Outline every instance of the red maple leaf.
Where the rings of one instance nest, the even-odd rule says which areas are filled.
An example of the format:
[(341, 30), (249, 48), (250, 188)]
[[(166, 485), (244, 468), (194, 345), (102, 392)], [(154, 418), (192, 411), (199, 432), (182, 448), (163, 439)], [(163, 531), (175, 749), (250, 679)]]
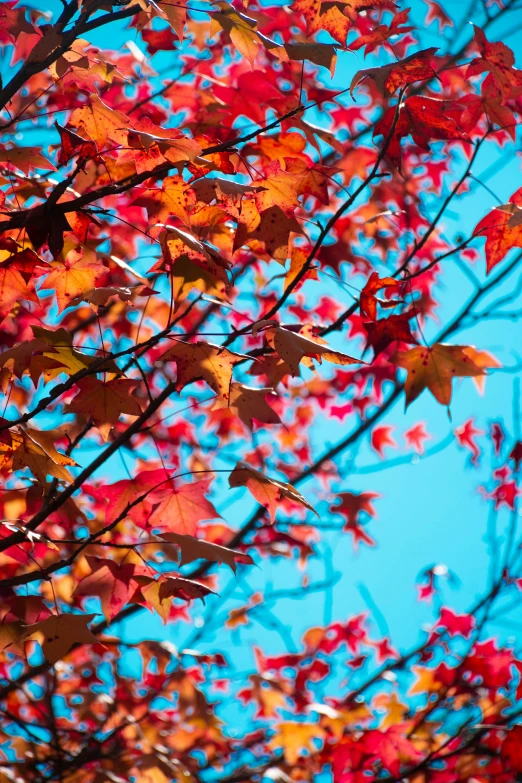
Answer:
[(474, 41), (480, 53), (480, 57), (474, 59), (468, 66), (466, 73), (466, 78), (488, 71), (491, 75), (496, 85), (504, 97), (515, 97), (522, 94), (522, 71), (514, 69), (515, 57), (513, 52), (504, 42), (489, 42), (482, 29), (474, 25), (475, 36)]
[(382, 768), (395, 777), (400, 778), (401, 764), (418, 761), (423, 756), (398, 728), (392, 726), (384, 732), (377, 730), (371, 730), (363, 736), (362, 745), (365, 753), (370, 756), (372, 762), (380, 762)]
[(516, 481), (502, 481), (494, 490), (491, 494), (490, 497), (495, 500), (495, 510), (497, 510), (504, 505), (513, 510), (515, 506), (516, 497), (520, 494)]
[(412, 309), (398, 315), (394, 315), (372, 322), (365, 322), (364, 327), (367, 333), (367, 345), (374, 348), (374, 359), (393, 343), (397, 341), (412, 344), (418, 344), (416, 338), (412, 335), (409, 321), (416, 314)]
[(359, 542), (371, 547), (375, 546), (375, 541), (370, 537), (361, 524), (360, 515), (365, 514), (372, 519), (377, 516), (372, 501), (381, 496), (377, 493), (371, 492), (358, 493), (342, 492), (336, 496), (342, 503), (330, 505), (330, 511), (333, 513), (338, 513), (345, 517), (346, 521), (343, 530), (351, 533), (353, 537), (353, 548), (357, 550)]
[[(502, 448), (502, 445), (505, 439), (505, 434), (502, 426), (500, 422), (492, 422), (490, 426), (490, 433), (492, 441), (494, 446), (494, 450), (495, 456), (499, 456)], [(522, 460), (522, 450), (519, 458)]]
[(399, 286), (399, 282), (392, 277), (379, 278), (378, 272), (373, 272), (368, 279), (365, 285), (361, 291), (360, 300), (360, 306), (361, 316), (375, 321), (377, 317), (377, 305), (379, 304), (383, 307), (392, 307), (398, 304), (398, 300), (390, 301), (384, 301), (379, 299), (375, 296), (376, 292), (385, 288)]
[(441, 32), (448, 26), (453, 26), (453, 21), (443, 9), (439, 3), (434, 0), (423, 0), (428, 6), (428, 12), (425, 19), (425, 24), (427, 28), (432, 22), (437, 21), (439, 32)]
[[(136, 587), (133, 578), (137, 568), (134, 564), (126, 563), (119, 564), (112, 560), (88, 556), (86, 560), (92, 572), (80, 581), (75, 591), (75, 596), (99, 596), (104, 616), (109, 623), (123, 608), (128, 602), (132, 593)], [(146, 569), (147, 574), (150, 569)]]
[(510, 196), (508, 204), (495, 208), (490, 212), (478, 223), (473, 232), (474, 236), (486, 237), (485, 251), (486, 255), (486, 270), (487, 274), (500, 262), (513, 247), (522, 247), (522, 222), (516, 222), (513, 226), (513, 217), (517, 216), (522, 206), (522, 187)]
[(366, 619), (366, 614), (362, 613), (351, 618), (345, 623), (336, 622), (321, 630), (321, 635), (317, 638), (316, 629), (312, 629), (304, 635), (303, 640), (308, 649), (312, 641), (317, 649), (329, 654), (339, 649), (344, 645), (354, 654), (358, 653), (361, 644), (367, 642), (367, 632), (365, 627)]
[(118, 378), (105, 382), (89, 377), (79, 380), (76, 384), (79, 389), (78, 393), (67, 406), (67, 411), (84, 414), (92, 417), (94, 426), (98, 428), (104, 440), (108, 440), (109, 432), (119, 419), (121, 414), (140, 416), (141, 408), (138, 401), (132, 394), (141, 381), (123, 378)]
[(522, 441), (517, 441), (513, 447), (509, 455), (509, 459), (514, 460), (517, 471), (518, 470), (522, 461)]
[(435, 627), (440, 627), (446, 630), (450, 636), (460, 635), (466, 638), (470, 637), (472, 631), (475, 626), (475, 621), (473, 616), (464, 614), (460, 615), (456, 614), (451, 610), (449, 608), (443, 607), (440, 612), (440, 617)]
[(460, 446), (469, 449), (472, 455), (472, 464), (477, 465), (482, 452), (476, 441), (476, 437), (485, 434), (483, 430), (477, 429), (474, 425), (474, 421), (472, 417), (462, 425), (458, 427), (454, 430), (454, 433)]
[(413, 448), (419, 455), (425, 452), (424, 444), (425, 441), (431, 439), (431, 435), (426, 430), (426, 426), (424, 422), (419, 422), (404, 432), (404, 437), (409, 447)]
[(350, 95), (361, 81), (367, 77), (372, 78), (380, 91), (385, 95), (392, 95), (400, 88), (418, 81), (432, 79), (436, 74), (430, 62), (438, 50), (437, 46), (414, 53), (402, 60), (379, 67), (371, 68), (358, 71), (353, 78), (350, 87)]
[(82, 164), (91, 158), (95, 158), (97, 154), (97, 148), (95, 143), (91, 140), (87, 140), (70, 129), (63, 127), (56, 122), (55, 125), (60, 135), (61, 141), (61, 145), (58, 157), (58, 162), (60, 166), (67, 164), (75, 155), (79, 155), (78, 163)]
[(91, 489), (90, 494), (108, 503), (105, 512), (105, 525), (111, 525), (130, 506), (127, 515), (140, 527), (146, 528), (153, 504), (149, 493), (159, 488), (168, 480), (169, 476), (165, 469), (161, 468), (156, 470), (142, 471), (134, 479), (125, 479), (98, 489)]
[(391, 135), (387, 150), (387, 155), (399, 171), (401, 171), (401, 139), (410, 135), (418, 146), (425, 150), (429, 150), (429, 141), (434, 140), (458, 140), (466, 142), (470, 142), (468, 135), (458, 127), (456, 121), (445, 112), (450, 108), (451, 104), (447, 101), (421, 96), (411, 96), (402, 103), (398, 110), (398, 118), (394, 126), (395, 116), (398, 109), (394, 106), (388, 108), (381, 119), (375, 124), (374, 137), (382, 136), (386, 139)]
[(360, 21), (367, 22), (369, 31), (350, 43), (350, 49), (357, 50), (365, 46), (365, 55), (371, 53), (378, 47), (383, 45), (393, 36), (404, 34), (416, 28), (407, 24), (410, 9), (405, 9), (393, 15), (390, 25), (380, 24), (371, 28), (372, 20), (367, 17), (360, 17)]
[(489, 640), (476, 644), (471, 653), (466, 660), (466, 670), (474, 676), (480, 677), (483, 685), (486, 689), (496, 690), (500, 688), (507, 688), (513, 676), (513, 666), (515, 659), (512, 651), (506, 648), (499, 648), (495, 640)]
[(152, 56), (158, 51), (167, 51), (175, 49), (176, 38), (171, 28), (167, 27), (160, 30), (152, 30), (148, 29), (142, 31), (142, 39), (146, 42), (148, 51)]
[(342, 492), (337, 494), (336, 499), (340, 499), (341, 503), (331, 504), (330, 511), (334, 513), (338, 513), (344, 516), (349, 524), (357, 524), (359, 521), (359, 514), (364, 513), (374, 519), (377, 515), (372, 501), (380, 497), (379, 493), (371, 492), (354, 493), (350, 492)]
[(376, 650), (377, 660), (379, 662), (383, 662), (390, 658), (398, 658), (399, 656), (398, 652), (392, 647), (388, 638), (384, 638), (380, 640), (372, 643)]
[(500, 754), (508, 769), (513, 771), (522, 773), (522, 725), (517, 725), (512, 727), (508, 733), (501, 746)]
[(496, 85), (490, 73), (481, 85), (481, 95), (469, 94), (462, 97), (455, 106), (464, 107), (459, 119), (459, 125), (461, 129), (468, 133), (475, 131), (482, 137), (485, 129), (477, 127), (480, 119), (485, 115), (489, 123), (505, 130), (515, 142), (517, 122), (512, 110), (503, 103), (503, 94)]
[(396, 428), (392, 425), (381, 425), (373, 428), (371, 435), (371, 446), (377, 453), (382, 460), (384, 457), (384, 450), (386, 447), (397, 448), (397, 444), (391, 435), (391, 432)]

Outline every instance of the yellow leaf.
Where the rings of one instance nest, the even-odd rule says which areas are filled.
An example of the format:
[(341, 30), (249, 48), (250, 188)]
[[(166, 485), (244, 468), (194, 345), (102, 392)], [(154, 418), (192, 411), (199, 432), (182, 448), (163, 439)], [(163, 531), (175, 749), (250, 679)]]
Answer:
[(285, 761), (290, 764), (296, 764), (300, 757), (304, 755), (303, 750), (311, 754), (319, 750), (319, 748), (315, 741), (319, 740), (321, 744), (327, 734), (321, 727), (316, 724), (310, 724), (302, 722), (289, 721), (278, 725), (274, 735), (270, 741), (269, 746), (274, 750), (283, 749)]
[(408, 692), (409, 695), (426, 694), (434, 693), (438, 691), (443, 687), (443, 683), (435, 680), (435, 670), (419, 666), (412, 666), (411, 669), (417, 679)]
[(207, 262), (208, 269), (203, 269), (184, 255), (175, 260), (171, 267), (172, 285), (172, 292), (173, 298), (176, 303), (184, 301), (190, 292), (195, 289), (215, 298), (227, 300), (228, 279), (224, 270), (211, 262)]
[(380, 730), (399, 724), (403, 722), (408, 711), (408, 707), (399, 700), (395, 692), (390, 695), (385, 693), (377, 695), (373, 702), (373, 706), (380, 711), (384, 710), (385, 714), (379, 725)]
[(219, 12), (212, 14), (212, 18), (211, 35), (215, 34), (217, 24), (228, 33), (232, 42), (241, 55), (245, 57), (250, 64), (252, 69), (254, 69), (255, 61), (259, 46), (259, 37), (256, 32), (256, 21), (245, 15), (238, 12), (227, 2), (221, 0), (216, 4), (221, 8)]
[[(32, 429), (27, 429), (12, 433), (12, 470), (18, 470), (28, 467), (40, 482), (44, 484), (46, 480), (46, 476), (50, 475), (62, 481), (72, 482), (73, 478), (65, 466), (73, 466), (78, 465), (73, 459), (57, 451), (54, 446), (53, 432), (44, 432)], [(6, 457), (10, 453), (6, 451)]]

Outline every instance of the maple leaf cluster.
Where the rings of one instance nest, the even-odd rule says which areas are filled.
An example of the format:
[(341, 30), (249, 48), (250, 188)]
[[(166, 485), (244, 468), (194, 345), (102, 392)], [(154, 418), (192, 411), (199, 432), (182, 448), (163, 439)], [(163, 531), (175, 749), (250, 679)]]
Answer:
[[(481, 333), (460, 335), (478, 322), (519, 319), (519, 287), (514, 282), (522, 244), (522, 188), (490, 205), (491, 188), (476, 175), (477, 167), (513, 165), (522, 105), (522, 71), (496, 31), (509, 17), (511, 3), (486, 4), (466, 41), (449, 5), (427, 0), (420, 13), (389, 0), (295, 0), (291, 3), (145, 0), (118, 3), (64, 0), (58, 10), (8, 0), (1, 2), (0, 161), (0, 600), (0, 780), (90, 783), (205, 783), (211, 771), (223, 780), (311, 781), (329, 771), (335, 783), (408, 780), (412, 783), (510, 783), (522, 774), (520, 710), (522, 663), (515, 648), (490, 636), (488, 622), (517, 604), (522, 582), (516, 525), (522, 457), (519, 414), (507, 425), (500, 410), (483, 430), (474, 411), (457, 420), (440, 444), (430, 422), (409, 419), (403, 428), (382, 421), (399, 399), (426, 418), (441, 405), (450, 418), (458, 380), (484, 391), (485, 379), (503, 366)], [(377, 546), (376, 514), (386, 523), (382, 492), (350, 482), (363, 445), (370, 445), (374, 471), (421, 460), (456, 445), (476, 470), (492, 465), (478, 492), (490, 509), (491, 574), (485, 594), (462, 615), (443, 600), (443, 582), (457, 583), (457, 576), (440, 562), (426, 567), (418, 579), (419, 600), (433, 604), (434, 618), (416, 646), (402, 653), (366, 612), (308, 624), (296, 642), (276, 613), (283, 602), (323, 590), (328, 604), (340, 574), (311, 580), (315, 560), (326, 557), (330, 535), (340, 536), (345, 554)], [(254, 565), (291, 569), (301, 577), (297, 588), (252, 588)], [(232, 653), (244, 630), (255, 631), (249, 672), (240, 674)], [(448, 228), (462, 198), (475, 227)], [(288, 650), (268, 655), (263, 633), (276, 629)], [(242, 724), (235, 728), (222, 708), (226, 700), (241, 707)], [(159, 642), (142, 619), (160, 620)], [(352, 52), (370, 60), (353, 74)], [(510, 515), (505, 534), (491, 520)], [(437, 37), (439, 46), (426, 46), (424, 31)], [(225, 633), (224, 653), (214, 640)]]

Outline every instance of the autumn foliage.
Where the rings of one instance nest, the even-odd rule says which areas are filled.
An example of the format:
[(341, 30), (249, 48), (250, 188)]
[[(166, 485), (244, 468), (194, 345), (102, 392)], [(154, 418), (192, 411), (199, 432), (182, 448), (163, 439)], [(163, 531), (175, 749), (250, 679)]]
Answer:
[[(522, 14), (515, 0), (460, 4), (415, 0), (411, 9), (391, 0), (233, 0), (66, 0), (48, 5), (9, 0), (0, 3), (3, 82), (0, 86), (0, 388), (3, 394), (0, 424), (0, 781), (32, 783), (181, 783), (332, 780), (336, 783), (509, 783), (522, 778), (522, 660), (515, 644), (491, 630), (491, 623), (519, 610), (522, 568), (517, 530), (521, 443), (520, 387), (514, 382), (512, 419), (488, 396), (487, 375), (519, 373), (522, 212), (518, 126), (522, 115), (522, 77), (508, 40)], [(331, 614), (337, 580), (349, 578), (351, 557), (378, 544), (378, 524), (393, 526), (383, 493), (351, 481), (362, 448), (380, 469), (422, 460), (452, 444), (471, 468), (488, 472), (477, 483), (482, 502), (492, 565), (467, 613), (446, 606), (441, 585), (458, 577), (441, 563), (427, 564), (417, 580), (418, 600), (432, 604), (433, 619), (407, 651), (398, 648), (375, 612)], [(474, 385), (489, 401), (489, 421), (452, 420), (453, 400)], [(486, 324), (501, 322), (514, 359), (508, 366), (491, 348)], [(316, 592), (324, 593), (324, 616), (284, 607), (287, 598), (302, 606)], [(343, 575), (327, 564), (333, 535), (344, 553)], [(510, 172), (499, 195), (486, 183), (503, 166)], [(396, 405), (410, 417), (401, 429), (388, 418)], [(292, 639), (297, 613), (308, 627)], [(268, 631), (279, 634), (279, 648), (264, 642)], [(442, 409), (447, 440), (437, 442)], [(316, 579), (316, 562), (324, 562), (324, 579)]]

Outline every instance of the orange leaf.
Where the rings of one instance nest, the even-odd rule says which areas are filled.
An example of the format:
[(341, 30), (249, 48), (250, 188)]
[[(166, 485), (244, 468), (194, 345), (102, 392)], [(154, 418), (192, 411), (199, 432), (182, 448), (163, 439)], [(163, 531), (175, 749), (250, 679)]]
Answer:
[(452, 380), (456, 377), (471, 377), (485, 375), (485, 370), (476, 365), (467, 353), (469, 346), (464, 346), (441, 344), (436, 344), (431, 347), (418, 346), (410, 350), (397, 352), (391, 361), (398, 366), (406, 369), (408, 373), (405, 383), (406, 407), (418, 397), (425, 388), (429, 389), (437, 401), (443, 405), (449, 406), (452, 394)]
[(121, 414), (127, 414), (139, 417), (142, 411), (138, 402), (131, 394), (141, 381), (118, 378), (105, 383), (94, 378), (86, 377), (76, 383), (80, 391), (65, 408), (66, 412), (75, 413), (80, 413), (92, 418), (94, 424), (100, 432), (103, 439), (107, 442), (110, 431), (119, 418)]
[(196, 482), (177, 485), (172, 481), (154, 492), (151, 500), (160, 501), (149, 519), (149, 525), (153, 527), (166, 528), (173, 532), (185, 535), (195, 535), (200, 522), (220, 518), (219, 514), (213, 505), (205, 496), (209, 491), (211, 479), (201, 479)]
[(289, 721), (280, 724), (276, 727), (274, 735), (269, 743), (269, 747), (275, 750), (282, 748), (285, 760), (290, 765), (296, 764), (301, 757), (306, 757), (318, 750), (317, 749), (316, 740), (324, 741), (327, 732), (316, 723), (308, 723), (293, 721)]
[(377, 315), (377, 305), (378, 303), (384, 306), (396, 305), (400, 300), (382, 303), (375, 295), (376, 292), (384, 288), (391, 287), (397, 287), (400, 283), (392, 277), (379, 278), (378, 272), (372, 272), (361, 292), (360, 303), (361, 316), (369, 318), (375, 322)]
[(42, 652), (49, 663), (53, 665), (66, 656), (74, 644), (99, 644), (99, 639), (88, 629), (88, 623), (96, 616), (92, 614), (69, 614), (51, 615), (51, 616), (34, 624), (27, 626), (20, 641), (26, 641), (34, 639), (38, 640), (42, 647)]
[(231, 488), (244, 486), (249, 490), (258, 503), (268, 509), (271, 521), (274, 522), (278, 505), (282, 499), (304, 506), (318, 516), (316, 511), (292, 485), (266, 476), (262, 473), (243, 462), (238, 462), (229, 477), (229, 484)]
[(164, 361), (175, 361), (177, 368), (177, 379), (176, 386), (179, 391), (192, 382), (202, 379), (219, 395), (225, 399), (229, 399), (233, 368), (235, 364), (249, 357), (234, 353), (225, 348), (205, 342), (188, 343), (177, 340), (174, 345), (165, 352), (160, 358)]
[(211, 23), (211, 36), (213, 36), (219, 28), (225, 30), (229, 35), (232, 42), (240, 54), (246, 58), (250, 64), (252, 70), (254, 69), (255, 61), (259, 46), (259, 37), (256, 32), (257, 24), (255, 20), (235, 10), (229, 3), (224, 0), (219, 0), (216, 3), (220, 10), (212, 14)]
[(43, 156), (39, 147), (16, 147), (10, 149), (0, 148), (0, 163), (7, 163), (29, 175), (31, 169), (51, 170), (56, 171), (56, 167)]
[(297, 196), (297, 192), (298, 178), (294, 175), (287, 172), (281, 169), (278, 161), (273, 161), (267, 168), (267, 176), (263, 179), (255, 180), (254, 185), (260, 188), (255, 197), (259, 212), (274, 206), (278, 207), (288, 215), (292, 215), (295, 209), (299, 204)]
[(278, 397), (272, 388), (265, 388), (257, 389), (233, 382), (230, 387), (230, 395), (228, 400), (220, 398), (215, 403), (212, 410), (219, 410), (228, 409), (236, 416), (251, 430), (253, 430), (253, 420), (263, 423), (277, 424), (281, 422), (279, 415), (267, 404), (267, 397)]
[(81, 128), (97, 145), (99, 149), (103, 148), (108, 140), (124, 145), (127, 141), (127, 128), (129, 124), (129, 119), (125, 114), (109, 107), (95, 94), (90, 94), (87, 105), (74, 110), (69, 120), (69, 124), (76, 128)]
[[(349, 365), (357, 363), (366, 363), (361, 360), (356, 359), (332, 348), (319, 338), (313, 340), (299, 333), (291, 331), (280, 326), (270, 327), (265, 333), (267, 342), (288, 365), (291, 369), (293, 375), (299, 375), (299, 365), (304, 357), (311, 357), (321, 363), (323, 359), (338, 365)], [(253, 330), (254, 335), (259, 328), (271, 323), (260, 321)]]
[(211, 562), (226, 563), (235, 574), (238, 563), (245, 564), (253, 564), (254, 562), (249, 555), (232, 549), (195, 538), (191, 536), (174, 533), (162, 533), (161, 538), (169, 543), (176, 545), (181, 551), (180, 566), (202, 558)]
[(57, 451), (54, 446), (55, 437), (52, 432), (44, 432), (33, 429), (11, 432), (12, 444), (6, 452), (2, 443), (2, 450), (4, 454), (4, 461), (12, 457), (12, 470), (19, 470), (28, 467), (41, 484), (45, 484), (46, 476), (50, 475), (62, 481), (72, 482), (73, 478), (65, 466), (73, 466), (77, 464), (73, 459)]
[(31, 301), (39, 304), (39, 300), (35, 291), (34, 283), (31, 279), (28, 283), (15, 266), (6, 262), (0, 265), (0, 320), (2, 320), (8, 315), (19, 300)]
[(65, 262), (55, 260), (52, 264), (52, 270), (40, 286), (40, 290), (54, 290), (60, 310), (64, 310), (72, 304), (74, 300), (94, 288), (96, 280), (107, 271), (104, 266), (92, 258), (90, 254), (84, 257), (80, 252), (73, 250), (66, 254)]

